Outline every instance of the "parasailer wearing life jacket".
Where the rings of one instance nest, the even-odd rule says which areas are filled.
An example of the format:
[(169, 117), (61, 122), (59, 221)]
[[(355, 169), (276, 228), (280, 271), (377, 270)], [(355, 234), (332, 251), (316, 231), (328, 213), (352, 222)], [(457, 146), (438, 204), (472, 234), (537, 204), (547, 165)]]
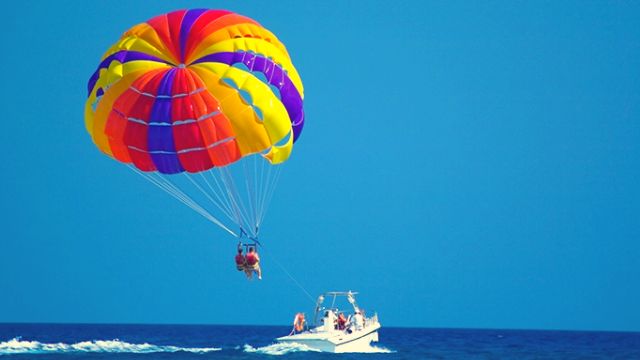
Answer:
[(235, 263), (238, 271), (244, 271), (247, 276), (248, 277), (249, 277), (249, 273), (247, 271), (247, 263), (245, 255), (243, 253), (242, 245), (240, 242), (238, 245), (237, 254), (235, 257)]
[(248, 278), (251, 278), (253, 272), (257, 273), (258, 279), (262, 279), (261, 273), (261, 269), (259, 263), (260, 263), (260, 259), (258, 254), (253, 246), (249, 247), (247, 255), (245, 256), (247, 273)]

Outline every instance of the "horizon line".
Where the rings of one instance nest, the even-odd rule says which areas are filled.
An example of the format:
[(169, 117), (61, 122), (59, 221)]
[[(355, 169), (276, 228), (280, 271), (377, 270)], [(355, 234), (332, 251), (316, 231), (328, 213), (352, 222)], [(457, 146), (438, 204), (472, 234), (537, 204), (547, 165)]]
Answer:
[[(215, 324), (211, 323), (207, 324), (203, 323), (146, 323), (126, 322), (120, 323), (82, 322), (7, 322), (0, 321), (0, 326), (7, 325), (98, 325), (107, 326), (116, 325), (139, 326), (204, 326), (249, 327), (288, 327), (292, 325), (276, 324)], [(623, 333), (636, 333), (640, 334), (640, 330), (599, 330), (589, 329), (585, 330), (573, 329), (554, 329), (532, 328), (491, 328), (469, 327), (430, 327), (408, 326), (384, 326), (384, 328), (391, 329), (417, 329), (440, 330), (468, 330), (491, 331), (528, 331), (543, 332), (547, 331), (552, 332), (584, 332)]]

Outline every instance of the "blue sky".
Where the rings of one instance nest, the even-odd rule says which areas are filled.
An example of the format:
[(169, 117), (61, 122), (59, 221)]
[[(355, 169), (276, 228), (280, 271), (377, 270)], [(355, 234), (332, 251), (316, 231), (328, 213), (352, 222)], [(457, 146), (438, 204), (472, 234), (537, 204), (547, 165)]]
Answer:
[[(53, 4), (45, 1), (8, 3), (1, 15), (4, 77), (0, 85), (4, 123), (0, 138), (4, 150), (0, 210), (0, 322), (82, 322), (286, 324), (298, 310), (311, 310), (309, 301), (277, 265), (279, 261), (312, 294), (334, 289), (359, 289), (364, 308), (378, 311), (383, 324), (391, 326), (631, 330), (640, 331), (640, 188), (640, 4), (631, 2), (399, 2), (334, 2), (120, 1)], [(196, 7), (226, 8), (254, 18), (284, 41), (304, 82), (307, 125), (282, 176), (262, 232), (264, 281), (248, 282), (232, 268), (235, 240), (115, 161), (100, 154), (84, 129), (83, 111), (87, 82), (103, 53), (128, 27), (170, 10)]]

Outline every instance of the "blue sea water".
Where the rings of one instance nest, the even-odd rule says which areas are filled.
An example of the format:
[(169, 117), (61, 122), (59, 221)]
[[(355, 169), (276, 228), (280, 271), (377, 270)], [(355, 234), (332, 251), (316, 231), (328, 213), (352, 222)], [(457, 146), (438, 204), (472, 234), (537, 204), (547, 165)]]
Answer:
[(160, 325), (101, 325), (79, 324), (0, 324), (0, 359), (170, 359), (333, 359), (438, 359), (640, 359), (640, 333), (618, 332), (532, 331), (524, 330), (427, 329), (407, 328), (382, 328), (380, 332), (380, 343), (375, 344), (368, 353), (346, 354), (330, 354), (313, 352), (302, 347), (277, 345), (272, 341), (275, 337), (288, 333), (290, 328), (283, 326)]

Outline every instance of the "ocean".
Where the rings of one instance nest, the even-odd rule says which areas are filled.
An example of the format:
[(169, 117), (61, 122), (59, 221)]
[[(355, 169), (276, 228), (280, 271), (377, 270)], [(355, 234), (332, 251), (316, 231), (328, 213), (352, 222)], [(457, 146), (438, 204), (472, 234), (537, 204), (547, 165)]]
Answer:
[(297, 359), (402, 359), (640, 359), (640, 333), (620, 332), (539, 331), (529, 330), (426, 329), (414, 328), (381, 328), (380, 341), (369, 349), (369, 353), (337, 354), (318, 353), (300, 346), (286, 346), (274, 344), (273, 339), (289, 332), (290, 328), (285, 326), (162, 325), (121, 325), (67, 324), (0, 324), (0, 359), (40, 359), (168, 359)]

